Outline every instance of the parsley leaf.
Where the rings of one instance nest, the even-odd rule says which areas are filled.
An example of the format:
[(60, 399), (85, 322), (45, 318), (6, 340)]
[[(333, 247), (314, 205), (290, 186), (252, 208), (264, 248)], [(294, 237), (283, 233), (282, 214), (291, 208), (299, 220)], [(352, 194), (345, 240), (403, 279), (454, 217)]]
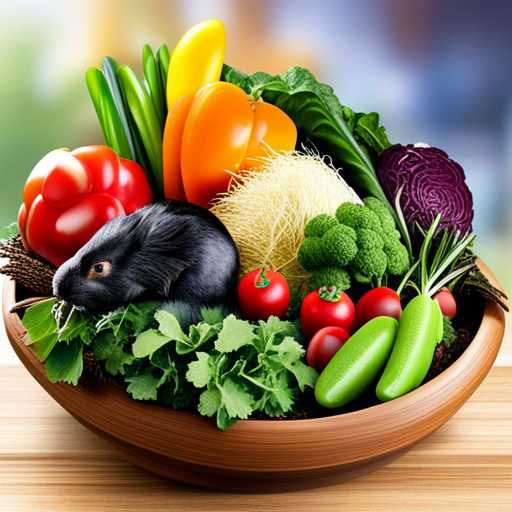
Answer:
[(252, 325), (246, 321), (238, 319), (233, 315), (230, 315), (224, 319), (222, 328), (215, 343), (215, 348), (220, 352), (231, 352), (236, 350), (245, 345), (252, 345), (255, 338), (254, 329)]
[(168, 336), (155, 329), (150, 329), (139, 334), (132, 346), (133, 355), (138, 358), (141, 358), (152, 355), (156, 351), (171, 341), (171, 337)]
[(134, 399), (139, 400), (157, 400), (157, 391), (161, 380), (153, 376), (151, 367), (147, 367), (143, 373), (126, 378), (125, 380), (130, 383), (126, 391), (131, 394)]
[(215, 377), (215, 372), (214, 368), (210, 363), (210, 357), (207, 353), (201, 352), (196, 353), (198, 360), (196, 361), (192, 361), (188, 366), (188, 370), (186, 374), (186, 379), (194, 385), (195, 387), (200, 388), (207, 386)]

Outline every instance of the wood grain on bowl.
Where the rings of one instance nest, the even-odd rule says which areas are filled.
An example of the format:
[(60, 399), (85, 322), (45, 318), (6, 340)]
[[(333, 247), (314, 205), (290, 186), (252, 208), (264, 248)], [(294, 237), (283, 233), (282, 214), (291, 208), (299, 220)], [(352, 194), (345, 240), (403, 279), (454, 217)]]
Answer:
[[(75, 387), (62, 383), (52, 384), (47, 378), (43, 366), (21, 340), (24, 329), (17, 314), (8, 312), (10, 305), (16, 302), (16, 287), (14, 281), (6, 281), (3, 294), (3, 312), (7, 334), (13, 347), (23, 364), (41, 385), (56, 401), (82, 424), (116, 448), (124, 457), (138, 465), (168, 478), (207, 487), (250, 492), (278, 492), (319, 487), (345, 481), (375, 470), (397, 458), (448, 421), (473, 393), (488, 373), (496, 357), (503, 337), (505, 324), (503, 311), (494, 302), (486, 301), (482, 323), (474, 339), (461, 357), (443, 373), (414, 391), (395, 400), (357, 411), (323, 418), (285, 421), (244, 420), (225, 431), (219, 431), (212, 420), (188, 413), (175, 411), (164, 407), (135, 401), (121, 389), (86, 376)], [(493, 283), (497, 284), (489, 270), (482, 265), (482, 269)]]

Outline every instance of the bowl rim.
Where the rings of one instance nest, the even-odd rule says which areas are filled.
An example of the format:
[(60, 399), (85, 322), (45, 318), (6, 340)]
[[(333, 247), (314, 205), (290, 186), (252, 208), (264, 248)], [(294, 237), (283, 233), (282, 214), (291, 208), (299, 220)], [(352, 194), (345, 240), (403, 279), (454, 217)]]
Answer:
[[(49, 394), (76, 419), (105, 439), (117, 439), (121, 428), (124, 442), (137, 448), (185, 462), (193, 461), (193, 456), (202, 450), (201, 465), (240, 471), (254, 470), (271, 472), (289, 469), (292, 463), (295, 471), (330, 466), (335, 459), (338, 465), (350, 463), (411, 447), (444, 424), (469, 398), (487, 375), (499, 351), (505, 328), (504, 311), (494, 302), (486, 300), (481, 324), (474, 338), (460, 358), (438, 376), (413, 391), (394, 400), (355, 411), (325, 417), (284, 421), (266, 420), (241, 420), (225, 431), (220, 431), (211, 418), (206, 418), (194, 413), (179, 411), (160, 405), (135, 401), (125, 390), (92, 378), (82, 376), (76, 388), (65, 383), (51, 383), (46, 376), (44, 366), (22, 341), (21, 337), (25, 331), (18, 315), (8, 310), (15, 301), (16, 283), (7, 278), (4, 284), (2, 308), (6, 330), (12, 345), (24, 365)], [(144, 412), (146, 437), (140, 437), (141, 423), (129, 413), (135, 409)], [(493, 285), (501, 288), (489, 269), (478, 259), (479, 267)], [(114, 405), (118, 414), (115, 423), (110, 422), (108, 413)], [(94, 423), (84, 416), (83, 405), (94, 413)], [(240, 460), (240, 447), (241, 443), (248, 454), (248, 461)], [(316, 450), (312, 454), (311, 443), (315, 443)]]

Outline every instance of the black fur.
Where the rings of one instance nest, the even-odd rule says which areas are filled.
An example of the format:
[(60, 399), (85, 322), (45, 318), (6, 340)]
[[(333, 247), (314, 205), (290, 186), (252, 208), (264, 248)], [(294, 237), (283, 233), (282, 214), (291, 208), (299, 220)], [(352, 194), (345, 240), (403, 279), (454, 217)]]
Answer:
[[(56, 273), (53, 282), (54, 295), (76, 306), (79, 310), (92, 314), (103, 314), (135, 301), (168, 299), (194, 312), (190, 320), (197, 320), (201, 307), (220, 306), (229, 310), (235, 309), (238, 274), (238, 254), (236, 246), (224, 225), (209, 211), (194, 204), (171, 200), (164, 200), (144, 207), (130, 215), (113, 219), (105, 224), (77, 254), (61, 266)], [(110, 272), (104, 276), (87, 278), (90, 267), (101, 260), (111, 262)]]

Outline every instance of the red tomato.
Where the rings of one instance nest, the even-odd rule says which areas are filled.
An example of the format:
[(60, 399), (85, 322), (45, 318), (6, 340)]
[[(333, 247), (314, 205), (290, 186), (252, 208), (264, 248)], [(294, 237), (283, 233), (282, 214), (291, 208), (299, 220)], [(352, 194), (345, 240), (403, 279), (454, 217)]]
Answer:
[(437, 301), (441, 310), (442, 314), (450, 319), (454, 318), (456, 314), (457, 310), (457, 306), (456, 301), (451, 291), (447, 288), (443, 288), (433, 296), (433, 300)]
[(317, 331), (324, 327), (333, 326), (337, 326), (343, 328), (351, 335), (354, 330), (355, 307), (349, 296), (344, 292), (340, 292), (340, 298), (336, 301), (331, 301), (331, 299), (323, 298), (325, 289), (321, 289), (312, 292), (307, 295), (304, 300), (301, 307), (300, 318), (302, 328), (307, 338), (311, 339)]
[(307, 364), (315, 369), (318, 373), (322, 372), (332, 358), (350, 337), (349, 333), (344, 328), (333, 326), (325, 327), (316, 332), (309, 344), (307, 349), (306, 356)]
[(264, 268), (260, 268), (246, 274), (240, 281), (238, 287), (238, 299), (240, 307), (244, 313), (250, 320), (255, 321), (262, 320), (266, 321), (271, 316), (284, 317), (288, 309), (290, 302), (290, 293), (287, 281), (279, 272), (274, 271)]
[(356, 304), (355, 317), (355, 327), (358, 329), (370, 320), (379, 316), (388, 316), (394, 318), (398, 321), (401, 315), (402, 311), (399, 295), (393, 290), (386, 287), (378, 287), (369, 291), (362, 296)]

